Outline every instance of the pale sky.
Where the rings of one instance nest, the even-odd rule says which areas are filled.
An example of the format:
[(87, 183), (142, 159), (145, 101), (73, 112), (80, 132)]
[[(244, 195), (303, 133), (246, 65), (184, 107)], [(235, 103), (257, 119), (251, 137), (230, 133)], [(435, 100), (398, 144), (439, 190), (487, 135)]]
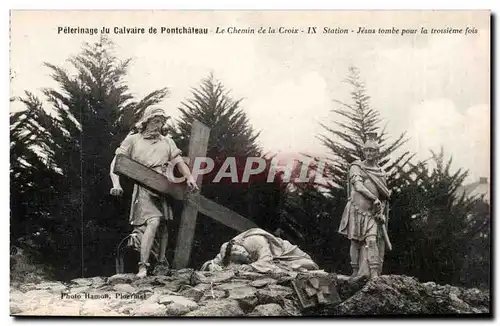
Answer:
[[(16, 72), (11, 89), (12, 95), (21, 95), (25, 89), (39, 94), (42, 87), (55, 86), (42, 62), (70, 67), (65, 61), (69, 56), (78, 54), (83, 42), (94, 42), (100, 36), (57, 34), (57, 26), (82, 27), (167, 27), (188, 26), (209, 28), (209, 35), (186, 34), (182, 35), (109, 35), (117, 46), (116, 55), (120, 58), (133, 58), (128, 77), (130, 89), (136, 96), (143, 96), (152, 90), (168, 86), (172, 94), (163, 104), (174, 118), (179, 115), (178, 106), (210, 71), (238, 98), (244, 98), (242, 105), (254, 127), (262, 133), (259, 140), (265, 150), (286, 154), (304, 152), (323, 154), (325, 149), (316, 138), (320, 131), (319, 122), (328, 124), (335, 116), (329, 111), (335, 108), (334, 99), (348, 101), (350, 89), (343, 83), (350, 65), (358, 66), (373, 106), (379, 110), (393, 138), (406, 130), (410, 139), (405, 148), (418, 154), (419, 159), (429, 157), (429, 149), (439, 150), (442, 145), (448, 155), (453, 155), (456, 167), (470, 169), (470, 181), (490, 175), (490, 77), (489, 12), (281, 12), (190, 12), (178, 13), (165, 11), (79, 12), (13, 12), (11, 19), (11, 68)], [(249, 34), (214, 35), (213, 31), (218, 27), (290, 27), (305, 28), (315, 25), (320, 33), (324, 27), (342, 27), (357, 31), (358, 27), (437, 28), (456, 28), (475, 27), (478, 33), (471, 35), (429, 35), (319, 34), (271, 35)]]

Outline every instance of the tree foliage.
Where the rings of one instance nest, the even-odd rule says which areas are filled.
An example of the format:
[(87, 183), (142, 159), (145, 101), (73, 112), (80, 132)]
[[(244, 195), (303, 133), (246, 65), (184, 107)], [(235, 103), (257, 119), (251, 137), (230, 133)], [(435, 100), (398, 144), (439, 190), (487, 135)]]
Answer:
[(227, 91), (220, 81), (217, 81), (212, 72), (208, 77), (203, 79), (198, 88), (193, 88), (191, 92), (191, 97), (182, 102), (180, 108), (181, 116), (172, 132), (180, 147), (187, 148), (191, 127), (194, 120), (198, 120), (210, 128), (210, 138), (207, 152), (209, 157), (217, 158), (218, 157), (236, 156), (241, 157), (253, 157), (261, 155), (261, 150), (257, 143), (257, 139), (260, 133), (254, 130), (245, 112), (241, 107), (242, 99), (233, 99), (229, 91)]
[[(270, 163), (270, 158), (266, 158), (267, 165), (264, 171), (251, 177), (248, 182), (234, 182), (228, 177), (223, 178), (218, 182), (213, 182), (219, 171), (228, 171), (235, 168), (237, 172), (238, 181), (241, 181), (247, 158), (254, 157), (264, 157), (257, 140), (260, 133), (254, 130), (242, 106), (242, 99), (234, 99), (221, 82), (211, 73), (208, 77), (204, 78), (198, 87), (192, 89), (191, 97), (182, 102), (180, 106), (181, 115), (174, 127), (169, 130), (174, 140), (187, 155), (191, 125), (195, 119), (210, 127), (210, 134), (207, 151), (207, 156), (215, 161), (213, 172), (203, 176), (202, 194), (218, 203), (227, 207), (252, 220), (259, 226), (273, 231), (280, 210), (285, 189), (279, 178), (268, 184), (267, 179)], [(237, 232), (212, 220), (207, 217), (200, 215), (197, 225), (191, 262), (193, 266), (199, 266), (205, 261), (213, 258), (218, 253), (221, 243), (221, 239), (229, 239), (237, 234)], [(224, 161), (234, 159), (234, 165), (224, 167)]]
[(443, 148), (439, 153), (431, 152), (431, 158), (429, 162), (420, 162), (411, 165), (410, 170), (402, 172), (405, 182), (394, 188), (389, 226), (389, 230), (395, 243), (394, 250), (389, 256), (387, 268), (391, 273), (417, 276), (424, 281), (433, 281), (442, 283), (475, 285), (483, 283), (488, 281), (484, 273), (468, 275), (464, 277), (462, 272), (472, 258), (482, 263), (485, 259), (489, 261), (489, 252), (480, 253), (481, 258), (471, 257), (470, 252), (474, 251), (476, 239), (483, 239), (485, 235), (489, 235), (489, 210), (484, 209), (486, 204), (483, 198), (469, 198), (457, 191), (466, 178), (468, 173), (460, 169), (453, 172), (451, 168), (452, 158), (446, 160)]
[(350, 66), (348, 76), (345, 82), (351, 86), (351, 103), (345, 103), (337, 100), (333, 101), (339, 106), (331, 111), (337, 115), (337, 120), (332, 122), (332, 127), (321, 123), (324, 133), (317, 137), (329, 151), (330, 167), (327, 171), (334, 187), (345, 188), (346, 181), (349, 164), (358, 159), (363, 159), (362, 146), (370, 133), (376, 133), (380, 146), (380, 152), (379, 163), (389, 175), (390, 182), (397, 182), (398, 167), (405, 166), (413, 157), (408, 150), (394, 159), (393, 154), (404, 145), (407, 140), (405, 132), (391, 142), (385, 126), (382, 126), (382, 119), (378, 110), (370, 106), (370, 98), (357, 68)]

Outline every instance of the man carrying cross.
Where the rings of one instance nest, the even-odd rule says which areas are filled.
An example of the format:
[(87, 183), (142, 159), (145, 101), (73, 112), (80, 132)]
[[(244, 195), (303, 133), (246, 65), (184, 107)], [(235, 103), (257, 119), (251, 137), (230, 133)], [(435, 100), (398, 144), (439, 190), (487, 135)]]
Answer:
[[(181, 156), (181, 152), (171, 138), (161, 134), (162, 129), (169, 117), (162, 108), (148, 107), (141, 120), (136, 124), (135, 129), (124, 139), (119, 148), (115, 151), (115, 155), (122, 154), (166, 176), (168, 164), (178, 165), (179, 170), (186, 179), (190, 191), (197, 190), (198, 186)], [(165, 197), (149, 190), (135, 183), (132, 196), (132, 200), (129, 220), (134, 229), (133, 233), (139, 238), (140, 254), (139, 270), (136, 276), (141, 277), (146, 277), (149, 258), (157, 230), (160, 226), (160, 243), (157, 261), (161, 264), (167, 264), (165, 255), (168, 240), (167, 221), (173, 219), (172, 210)], [(109, 192), (114, 196), (121, 196), (123, 192), (118, 175), (114, 173), (116, 155), (111, 164), (110, 176), (114, 187)]]

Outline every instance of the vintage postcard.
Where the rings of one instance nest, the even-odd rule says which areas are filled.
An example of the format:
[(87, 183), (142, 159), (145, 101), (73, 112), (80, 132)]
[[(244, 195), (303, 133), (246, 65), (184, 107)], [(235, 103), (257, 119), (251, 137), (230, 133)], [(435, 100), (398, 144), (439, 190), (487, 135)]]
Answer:
[(46, 11), (12, 10), (10, 20), (10, 315), (15, 316), (162, 316), (166, 317), (343, 316), (492, 316), (490, 296), (491, 275), (490, 60), (490, 11)]

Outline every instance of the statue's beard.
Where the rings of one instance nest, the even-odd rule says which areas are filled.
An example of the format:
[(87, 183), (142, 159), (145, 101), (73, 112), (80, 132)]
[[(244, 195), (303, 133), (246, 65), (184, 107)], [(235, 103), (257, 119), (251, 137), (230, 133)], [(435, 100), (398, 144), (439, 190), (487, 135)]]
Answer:
[(143, 134), (146, 139), (152, 139), (159, 138), (161, 135), (161, 128), (159, 127), (157, 128), (150, 128), (145, 130)]
[(369, 163), (373, 164), (377, 162), (377, 156), (375, 155), (366, 155), (365, 157), (365, 161)]
[(145, 128), (147, 129), (144, 131), (149, 132), (159, 132), (161, 130), (161, 126), (157, 125), (157, 126)]

